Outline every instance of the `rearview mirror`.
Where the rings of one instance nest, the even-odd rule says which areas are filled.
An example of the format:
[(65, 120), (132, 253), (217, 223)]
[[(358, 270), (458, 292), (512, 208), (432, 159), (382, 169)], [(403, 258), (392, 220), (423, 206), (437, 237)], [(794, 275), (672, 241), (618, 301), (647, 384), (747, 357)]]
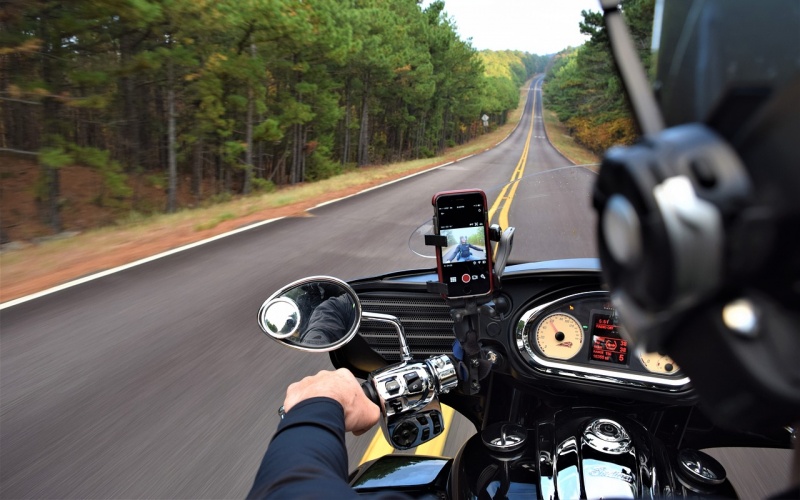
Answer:
[(359, 329), (362, 311), (360, 302), (356, 294), (348, 284), (336, 278), (325, 276), (314, 276), (294, 282), (277, 291), (262, 304), (258, 316), (258, 323), (264, 333), (282, 344), (302, 350), (323, 352), (333, 350), (349, 342)]

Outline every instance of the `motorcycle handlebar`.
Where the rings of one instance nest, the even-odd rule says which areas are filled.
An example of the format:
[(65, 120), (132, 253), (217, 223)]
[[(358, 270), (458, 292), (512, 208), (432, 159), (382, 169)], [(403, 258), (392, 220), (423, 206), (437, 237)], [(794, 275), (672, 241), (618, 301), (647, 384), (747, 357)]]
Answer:
[(369, 400), (375, 404), (380, 407), (380, 399), (377, 392), (374, 387), (370, 380), (366, 380), (361, 383), (361, 387), (364, 393)]

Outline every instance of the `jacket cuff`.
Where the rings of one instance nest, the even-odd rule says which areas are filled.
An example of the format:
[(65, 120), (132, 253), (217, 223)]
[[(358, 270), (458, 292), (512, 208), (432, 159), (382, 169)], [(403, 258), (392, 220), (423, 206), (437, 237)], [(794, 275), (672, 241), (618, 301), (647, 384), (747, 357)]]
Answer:
[(344, 440), (344, 410), (341, 404), (337, 401), (331, 398), (325, 397), (314, 397), (303, 401), (292, 407), (290, 411), (286, 413), (284, 418), (279, 425), (273, 439), (287, 429), (300, 425), (313, 425), (325, 429)]

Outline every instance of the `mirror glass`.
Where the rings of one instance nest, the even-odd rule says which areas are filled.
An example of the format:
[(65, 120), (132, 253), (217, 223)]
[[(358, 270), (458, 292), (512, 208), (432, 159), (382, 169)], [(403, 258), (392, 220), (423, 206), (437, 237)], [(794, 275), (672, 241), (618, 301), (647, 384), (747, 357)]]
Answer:
[(348, 342), (357, 332), (361, 317), (361, 306), (356, 294), (347, 283), (332, 277), (318, 276), (303, 279), (290, 284), (278, 291), (265, 301), (260, 310), (258, 321), (261, 328), (267, 335), (286, 345), (304, 350), (327, 351), (334, 349)]
[(300, 321), (300, 312), (296, 303), (291, 299), (284, 297), (280, 297), (270, 302), (264, 310), (264, 325), (268, 334), (276, 338), (283, 338), (288, 337), (296, 333), (298, 329)]

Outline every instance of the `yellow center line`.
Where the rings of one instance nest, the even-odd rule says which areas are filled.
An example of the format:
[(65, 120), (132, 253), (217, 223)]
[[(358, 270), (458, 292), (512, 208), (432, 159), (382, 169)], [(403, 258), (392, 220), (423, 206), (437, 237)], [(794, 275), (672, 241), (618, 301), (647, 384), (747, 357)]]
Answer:
[(528, 153), (533, 135), (533, 125), (536, 120), (536, 88), (534, 85), (533, 94), (533, 106), (531, 109), (531, 123), (528, 129), (528, 136), (522, 151), (519, 161), (508, 183), (503, 188), (489, 210), (489, 220), (491, 221), (499, 207), (500, 213), (497, 223), (505, 230), (508, 226), (508, 214), (511, 209), (511, 204), (519, 186), (519, 181), (525, 173), (525, 165), (528, 161)]
[(533, 127), (535, 121), (536, 99), (535, 86), (534, 88), (534, 95), (532, 111), (531, 112), (530, 125), (527, 137), (520, 160), (512, 175), (510, 182), (506, 187), (510, 188), (507, 194), (501, 193), (505, 200), (505, 202), (502, 206), (498, 220), (499, 225), (504, 229), (510, 226), (508, 217), (511, 205), (520, 181), (523, 177), (526, 165), (532, 137)]
[(394, 449), (385, 439), (382, 429), (378, 428), (373, 437), (359, 464), (360, 465), (364, 463), (375, 459), (385, 455), (391, 454), (394, 450)]
[[(488, 215), (490, 223), (495, 213), (500, 207), (499, 224), (505, 230), (508, 226), (508, 214), (520, 180), (523, 176), (530, 146), (535, 119), (536, 101), (535, 85), (534, 87), (534, 97), (531, 114), (530, 125), (525, 145), (520, 159), (513, 172), (509, 183), (505, 185), (491, 207)], [(417, 447), (414, 454), (440, 456), (445, 446), (449, 428), (453, 418), (454, 410), (446, 405), (442, 405), (444, 432), (436, 438)], [(360, 462), (362, 464), (393, 452), (394, 448), (384, 438), (382, 430), (377, 429), (372, 439)]]

